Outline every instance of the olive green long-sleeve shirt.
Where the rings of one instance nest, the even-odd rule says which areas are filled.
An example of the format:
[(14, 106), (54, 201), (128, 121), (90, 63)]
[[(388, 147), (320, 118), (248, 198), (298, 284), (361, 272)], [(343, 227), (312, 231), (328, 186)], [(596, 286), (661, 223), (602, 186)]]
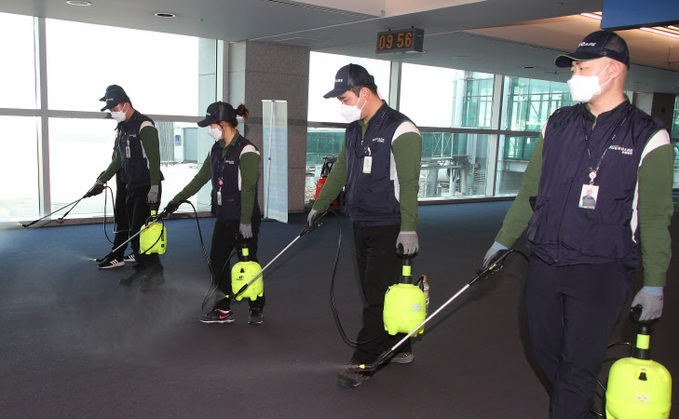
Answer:
[[(648, 286), (664, 286), (666, 282), (666, 274), (671, 256), (671, 240), (668, 229), (669, 223), (674, 210), (671, 193), (673, 181), (673, 166), (675, 155), (666, 130), (655, 133), (647, 142), (646, 148), (653, 147), (645, 156), (638, 169), (638, 199), (637, 204), (642, 264), (644, 273), (644, 284)], [(523, 177), (519, 193), (504, 219), (503, 226), (494, 240), (510, 248), (523, 233), (533, 212), (527, 198), (537, 195), (542, 168), (542, 152), (544, 140), (541, 135)]]
[[(409, 131), (400, 135), (392, 141), (392, 148), (399, 184), (399, 201), (401, 216), (401, 231), (415, 231), (418, 220), (418, 202), (417, 198), (419, 186), (419, 179), (422, 148), (422, 138), (418, 132)], [(316, 211), (325, 211), (340, 192), (345, 185), (347, 180), (346, 154), (345, 143), (343, 143), (338, 158), (331, 171), (320, 194), (313, 206)], [(364, 136), (368, 126), (363, 121), (359, 121)]]
[[(245, 152), (240, 157), (241, 189), (241, 209), (240, 222), (244, 224), (250, 224), (255, 203), (256, 190), (259, 173), (260, 155), (254, 152)], [(173, 202), (179, 202), (185, 200), (194, 195), (208, 182), (211, 180), (211, 156), (209, 153), (201, 168), (191, 181), (187, 184), (185, 188), (172, 199)], [(224, 146), (225, 142), (223, 139), (218, 142), (222, 148), (221, 155), (224, 157), (233, 143), (237, 141), (240, 135), (238, 131), (228, 146)]]

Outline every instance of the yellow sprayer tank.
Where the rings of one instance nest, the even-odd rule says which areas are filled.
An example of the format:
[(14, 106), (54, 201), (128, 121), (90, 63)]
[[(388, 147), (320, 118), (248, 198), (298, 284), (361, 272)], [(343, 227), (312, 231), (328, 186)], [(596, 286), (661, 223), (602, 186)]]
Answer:
[[(243, 247), (242, 252), (244, 261), (239, 262), (233, 266), (231, 273), (232, 281), (232, 290), (234, 295), (257, 274), (261, 272), (262, 268), (258, 263), (249, 259), (249, 250)], [(263, 280), (263, 276), (260, 274), (257, 279), (250, 284), (241, 294), (236, 296), (236, 300), (240, 301), (244, 298), (248, 298), (252, 301), (263, 296), (264, 289)]]
[[(167, 247), (167, 232), (165, 226), (161, 223), (154, 219), (153, 221), (150, 221), (145, 224), (146, 229), (141, 232), (139, 240), (140, 249), (140, 253), (147, 254), (164, 254)], [(151, 210), (151, 216), (155, 219), (156, 211)]]

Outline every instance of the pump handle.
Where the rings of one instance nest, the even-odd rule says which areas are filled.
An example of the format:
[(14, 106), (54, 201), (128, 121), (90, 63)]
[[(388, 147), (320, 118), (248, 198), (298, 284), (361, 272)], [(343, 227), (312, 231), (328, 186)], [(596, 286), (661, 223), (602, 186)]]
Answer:
[(396, 252), (398, 257), (404, 259), (412, 259), (416, 257), (418, 253), (417, 251), (411, 254), (404, 254), (404, 249), (402, 244), (398, 244)]
[(647, 326), (652, 324), (656, 322), (658, 320), (656, 319), (655, 319), (647, 321), (641, 321), (639, 320), (641, 316), (643, 309), (642, 304), (638, 304), (630, 308), (630, 317), (631, 321), (640, 325), (645, 325)]
[(636, 305), (630, 308), (630, 318), (632, 322), (639, 323), (640, 321), (640, 317), (642, 313), (643, 307), (639, 304)]

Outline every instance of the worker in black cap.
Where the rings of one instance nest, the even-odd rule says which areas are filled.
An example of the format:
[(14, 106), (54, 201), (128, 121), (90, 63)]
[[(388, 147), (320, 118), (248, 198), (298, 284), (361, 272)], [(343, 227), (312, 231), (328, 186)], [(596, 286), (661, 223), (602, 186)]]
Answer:
[[(115, 148), (113, 159), (109, 166), (97, 179), (94, 185), (87, 195), (95, 195), (103, 190), (103, 185), (121, 169), (124, 179), (126, 199), (125, 206), (132, 234), (139, 231), (149, 217), (152, 209), (157, 210), (160, 202), (162, 174), (160, 170), (160, 157), (158, 132), (152, 120), (134, 109), (130, 99), (121, 86), (110, 85), (101, 99), (105, 104), (101, 111), (110, 111), (111, 117), (117, 121)], [(143, 289), (152, 289), (164, 283), (163, 270), (158, 254), (140, 254), (138, 234), (131, 242), (134, 255), (136, 273), (119, 281), (121, 285), (138, 285)], [(110, 255), (108, 263), (124, 264), (122, 250), (117, 253)]]
[(614, 32), (598, 31), (586, 36), (574, 52), (557, 56), (555, 63), (558, 67), (570, 67), (573, 74), (568, 84), (574, 102), (583, 102), (556, 111), (547, 121), (524, 175), (520, 190), (483, 262), (484, 269), (491, 264), (519, 239), (525, 230), (531, 254), (524, 295), (528, 335), (533, 354), (547, 381), (551, 398), (550, 419), (591, 418), (596, 382), (606, 351), (610, 333), (631, 293), (639, 258), (638, 251), (640, 246), (644, 286), (635, 295), (631, 305), (642, 305), (642, 321), (661, 317), (663, 306), (663, 289), (671, 254), (668, 226), (673, 213), (672, 192), (674, 153), (668, 132), (659, 120), (650, 117), (628, 102), (623, 90), (630, 61), (626, 42)]
[[(350, 362), (337, 376), (337, 384), (350, 389), (361, 385), (370, 375), (356, 372), (356, 365), (374, 363), (381, 353), (392, 347), (404, 334), (390, 336), (386, 333), (383, 321), (384, 297), (388, 287), (399, 281), (401, 263), (397, 253), (399, 249), (404, 255), (412, 257), (418, 252), (419, 244), (416, 228), (418, 220), (418, 194), (422, 139), (416, 126), (404, 115), (392, 109), (379, 97), (373, 77), (363, 66), (350, 64), (339, 69), (335, 77), (334, 88), (323, 97), (328, 98), (336, 97), (340, 102), (340, 114), (349, 122), (340, 154), (308, 216), (308, 226), (312, 227), (345, 185), (346, 213), (352, 218), (360, 280), (365, 301), (363, 312), (362, 326), (357, 338), (358, 343)], [(408, 340), (392, 358), (391, 362), (404, 364), (411, 363), (415, 359)]]
[[(237, 116), (241, 116), (246, 123), (250, 113), (242, 103), (235, 110), (230, 103), (222, 102), (215, 102), (208, 107), (205, 119), (197, 123), (199, 127), (209, 127), (208, 133), (216, 141), (198, 172), (185, 188), (172, 199), (165, 209), (168, 214), (176, 211), (181, 202), (196, 194), (207, 182), (211, 181), (212, 210), (217, 219), (214, 226), (210, 256), (210, 265), (216, 286), (208, 297), (213, 300), (209, 311), (200, 315), (199, 320), (204, 323), (233, 323), (235, 318), (230, 306), (232, 297), (231, 280), (230, 254), (236, 247), (240, 259), (243, 260), (242, 247), (248, 247), (250, 260), (257, 261), (257, 239), (262, 216), (258, 201), (257, 184), (259, 175), (260, 153), (255, 145), (239, 133)], [(263, 321), (263, 310), (265, 299), (263, 295), (249, 302), (249, 325), (260, 325)]]

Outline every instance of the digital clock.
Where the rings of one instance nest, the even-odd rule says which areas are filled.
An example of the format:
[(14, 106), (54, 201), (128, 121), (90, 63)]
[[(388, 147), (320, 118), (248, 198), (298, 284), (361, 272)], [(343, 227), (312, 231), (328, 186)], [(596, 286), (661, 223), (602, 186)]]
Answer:
[(424, 29), (412, 28), (402, 30), (379, 32), (377, 38), (376, 53), (405, 52), (423, 52)]

